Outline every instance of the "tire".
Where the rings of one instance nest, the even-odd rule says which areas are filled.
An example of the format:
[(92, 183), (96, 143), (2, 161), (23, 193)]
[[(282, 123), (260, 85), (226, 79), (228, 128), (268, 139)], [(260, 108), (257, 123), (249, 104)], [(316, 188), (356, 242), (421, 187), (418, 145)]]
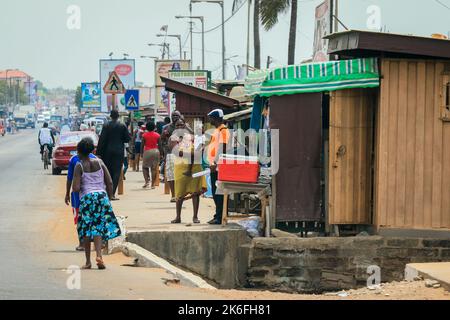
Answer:
[(52, 167), (52, 175), (57, 176), (61, 175), (62, 171), (60, 168), (56, 168)]

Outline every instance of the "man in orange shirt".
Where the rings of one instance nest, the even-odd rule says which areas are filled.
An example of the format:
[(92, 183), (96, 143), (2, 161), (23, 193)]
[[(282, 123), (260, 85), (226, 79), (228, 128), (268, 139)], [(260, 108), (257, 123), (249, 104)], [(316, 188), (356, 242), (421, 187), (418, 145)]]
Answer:
[(214, 218), (208, 223), (213, 225), (222, 223), (222, 219), (224, 200), (224, 196), (215, 194), (217, 190), (216, 186), (216, 182), (218, 179), (217, 165), (220, 155), (225, 153), (230, 139), (230, 133), (224, 122), (224, 115), (223, 110), (217, 109), (208, 114), (209, 122), (216, 128), (208, 146), (208, 159), (211, 171), (211, 180), (213, 197), (216, 207), (216, 212)]

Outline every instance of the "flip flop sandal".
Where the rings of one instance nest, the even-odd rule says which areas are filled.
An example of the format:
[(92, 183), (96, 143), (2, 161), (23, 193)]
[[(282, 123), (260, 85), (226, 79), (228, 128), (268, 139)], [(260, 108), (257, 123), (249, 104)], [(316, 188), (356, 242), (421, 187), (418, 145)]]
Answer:
[(195, 224), (199, 224), (202, 222), (198, 219), (193, 219), (193, 223)]
[(91, 270), (92, 269), (92, 265), (86, 265), (82, 267), (81, 270)]
[(172, 223), (170, 224), (181, 224), (181, 220), (174, 220), (170, 222)]
[(102, 259), (98, 258), (96, 259), (97, 265), (99, 270), (105, 270), (106, 268), (106, 267)]

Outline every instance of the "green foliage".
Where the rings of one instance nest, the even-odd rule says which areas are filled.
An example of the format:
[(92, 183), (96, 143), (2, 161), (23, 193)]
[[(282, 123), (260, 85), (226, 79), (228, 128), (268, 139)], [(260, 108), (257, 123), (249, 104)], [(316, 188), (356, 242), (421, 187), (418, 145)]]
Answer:
[(279, 16), (287, 13), (290, 8), (291, 2), (290, 0), (260, 0), (260, 10), (261, 22), (265, 30), (268, 31), (272, 29), (279, 21)]
[(76, 90), (75, 97), (75, 103), (78, 108), (79, 112), (81, 112), (82, 104), (82, 95), (81, 86), (78, 86)]

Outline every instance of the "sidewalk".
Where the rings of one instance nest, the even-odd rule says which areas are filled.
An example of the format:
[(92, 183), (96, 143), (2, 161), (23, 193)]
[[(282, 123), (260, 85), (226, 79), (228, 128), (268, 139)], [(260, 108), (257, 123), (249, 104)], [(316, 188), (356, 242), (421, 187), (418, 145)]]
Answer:
[(143, 189), (144, 179), (142, 172), (133, 172), (131, 169), (126, 175), (126, 181), (124, 181), (124, 190), (125, 194), (117, 197), (121, 200), (113, 202), (114, 214), (127, 217), (126, 224), (127, 231), (150, 230), (184, 230), (187, 228), (194, 230), (206, 230), (221, 229), (223, 226), (211, 226), (206, 223), (213, 218), (215, 207), (214, 203), (212, 199), (201, 197), (200, 202), (199, 218), (202, 224), (198, 225), (192, 225), (193, 211), (192, 200), (186, 201), (183, 206), (182, 217), (182, 224), (174, 225), (170, 222), (176, 218), (176, 207), (175, 203), (170, 203), (171, 195), (164, 195), (164, 185), (162, 182), (156, 190)]

